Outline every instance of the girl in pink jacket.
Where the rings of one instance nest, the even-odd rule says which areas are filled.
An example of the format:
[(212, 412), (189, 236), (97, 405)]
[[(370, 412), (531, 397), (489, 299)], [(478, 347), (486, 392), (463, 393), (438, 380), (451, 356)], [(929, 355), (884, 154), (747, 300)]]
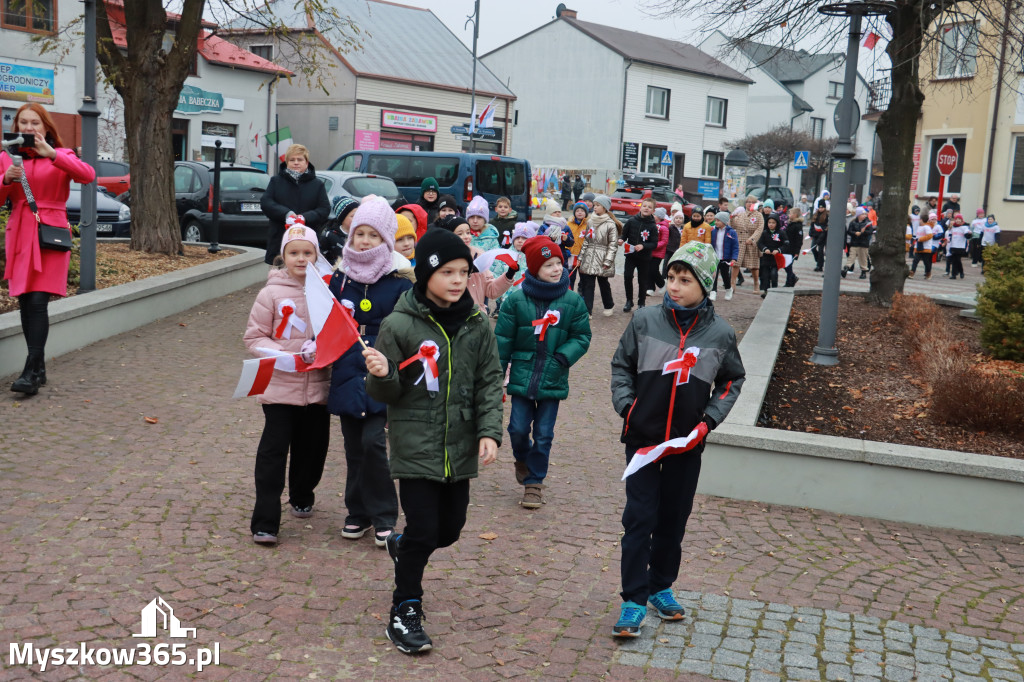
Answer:
[[(255, 472), (256, 500), (251, 520), (254, 543), (276, 545), (281, 516), (280, 498), (284, 488), (287, 459), (291, 450), (291, 463), (288, 470), (289, 500), (292, 516), (306, 518), (312, 515), (315, 498), (314, 491), (322, 476), (329, 442), (329, 416), (326, 406), (330, 381), (330, 368), (300, 372), (288, 372), (275, 369), (267, 390), (257, 398), (265, 413), (265, 427), (256, 453)], [(283, 265), (270, 271), (266, 285), (259, 293), (251, 311), (244, 337), (247, 348), (256, 356), (266, 357), (268, 351), (301, 352), (306, 363), (314, 361), (316, 348), (306, 302), (304, 288), (306, 266), (315, 267), (319, 247), (315, 231), (297, 223), (286, 229), (281, 246)]]
[[(485, 315), (488, 313), (487, 306), (488, 299), (496, 299), (503, 295), (512, 285), (518, 276), (518, 263), (515, 268), (509, 267), (504, 276), (495, 277), (490, 271), (480, 272), (472, 265), (467, 289), (476, 304)], [(445, 222), (441, 227), (451, 231), (473, 250), (471, 243), (472, 235), (469, 224), (466, 219), (456, 217)], [(477, 257), (479, 253), (473, 252), (473, 257)]]
[(72, 150), (65, 148), (49, 113), (39, 103), (27, 103), (16, 112), (12, 130), (22, 135), (25, 143), (13, 154), (23, 157), (22, 166), (15, 166), (7, 153), (0, 154), (0, 205), (10, 199), (13, 207), (5, 231), (6, 261), (3, 278), (8, 280), (9, 295), (18, 298), (23, 332), (26, 340), (28, 355), (23, 373), (11, 386), (11, 390), (33, 396), (46, 381), (44, 354), (49, 329), (48, 306), (50, 295), (66, 296), (70, 252), (40, 247), (37, 218), (30, 208), (22, 183), (23, 176), (35, 200), (39, 221), (47, 225), (68, 229), (67, 239), (70, 244), (71, 236), (66, 209), (71, 181), (87, 184), (96, 177), (93, 168), (76, 157)]

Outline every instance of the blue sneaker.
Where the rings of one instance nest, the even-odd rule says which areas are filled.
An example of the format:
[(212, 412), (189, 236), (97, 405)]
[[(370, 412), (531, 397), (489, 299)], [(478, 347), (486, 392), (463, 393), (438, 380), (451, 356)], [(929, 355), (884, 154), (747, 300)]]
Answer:
[(613, 627), (613, 634), (615, 637), (632, 638), (639, 636), (641, 626), (646, 616), (646, 607), (631, 601), (628, 601), (621, 604), (621, 614), (619, 620)]
[(682, 620), (685, 614), (685, 610), (676, 600), (670, 588), (658, 592), (650, 596), (648, 601), (657, 611), (660, 618), (664, 620)]

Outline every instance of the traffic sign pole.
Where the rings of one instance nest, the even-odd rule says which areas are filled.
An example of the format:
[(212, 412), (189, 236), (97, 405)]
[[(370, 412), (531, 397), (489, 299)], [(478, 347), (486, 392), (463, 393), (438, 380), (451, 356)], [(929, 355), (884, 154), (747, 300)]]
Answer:
[(947, 137), (947, 142), (938, 150), (935, 163), (936, 167), (940, 174), (939, 192), (938, 199), (938, 206), (940, 213), (942, 210), (946, 178), (950, 176), (955, 170), (958, 164), (958, 152), (953, 144), (951, 139)]
[(943, 204), (944, 192), (946, 179), (946, 175), (940, 175), (939, 185), (938, 200), (938, 208), (941, 216), (941, 214)]

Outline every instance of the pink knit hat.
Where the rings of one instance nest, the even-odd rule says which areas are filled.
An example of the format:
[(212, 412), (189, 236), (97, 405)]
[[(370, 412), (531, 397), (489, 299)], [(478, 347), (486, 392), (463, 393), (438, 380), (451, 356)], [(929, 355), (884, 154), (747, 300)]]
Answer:
[(311, 242), (315, 249), (319, 250), (319, 245), (317, 236), (315, 231), (305, 226), (304, 221), (301, 215), (295, 217), (289, 216), (286, 229), (282, 239), (280, 251), (283, 255), (286, 246), (289, 242), (299, 240), (305, 240)]
[(486, 222), (490, 216), (487, 201), (481, 196), (475, 196), (470, 202), (467, 207), (466, 214), (466, 218), (477, 216), (482, 217)]
[(375, 230), (388, 245), (390, 250), (394, 249), (395, 236), (398, 226), (396, 215), (384, 198), (374, 197), (368, 200), (364, 197), (363, 201), (354, 213), (349, 230), (350, 235), (358, 226), (368, 226)]

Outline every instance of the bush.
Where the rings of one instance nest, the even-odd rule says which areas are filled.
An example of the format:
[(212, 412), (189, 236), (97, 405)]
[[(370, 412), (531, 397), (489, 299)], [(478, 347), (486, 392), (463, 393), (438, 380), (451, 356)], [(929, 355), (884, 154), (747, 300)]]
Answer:
[(976, 312), (982, 320), (981, 341), (988, 352), (997, 359), (1024, 361), (1024, 240), (1019, 239), (1005, 247), (993, 246), (986, 247), (984, 252), (986, 279), (978, 288)]

